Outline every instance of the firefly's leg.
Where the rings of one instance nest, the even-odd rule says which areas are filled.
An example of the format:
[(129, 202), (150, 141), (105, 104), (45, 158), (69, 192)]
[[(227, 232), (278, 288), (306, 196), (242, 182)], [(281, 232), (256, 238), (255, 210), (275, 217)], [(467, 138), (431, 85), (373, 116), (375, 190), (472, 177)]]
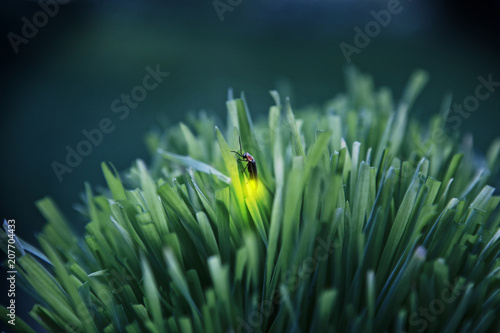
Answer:
[(236, 151), (230, 151), (236, 154), (241, 158), (243, 158), (243, 155), (240, 153)]

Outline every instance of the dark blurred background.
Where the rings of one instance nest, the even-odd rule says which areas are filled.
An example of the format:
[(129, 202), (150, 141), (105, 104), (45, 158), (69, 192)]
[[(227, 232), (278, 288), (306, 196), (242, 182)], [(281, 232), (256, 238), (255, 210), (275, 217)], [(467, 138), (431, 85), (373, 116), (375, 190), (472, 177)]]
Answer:
[[(245, 92), (254, 119), (266, 113), (272, 100), (267, 91), (277, 89), (289, 95), (295, 109), (313, 104), (319, 105), (345, 89), (343, 73), (347, 63), (339, 45), (343, 42), (354, 45), (355, 27), (361, 28), (374, 19), (370, 12), (389, 8), (387, 1), (254, 0), (188, 1), (60, 1), (57, 10), (53, 0), (45, 17), (41, 4), (35, 1), (3, 1), (1, 10), (0, 99), (1, 117), (0, 128), (1, 140), (0, 205), (2, 218), (16, 218), (17, 235), (34, 244), (45, 222), (33, 202), (45, 196), (52, 196), (78, 232), (82, 232), (86, 221), (72, 208), (79, 200), (85, 180), (94, 185), (105, 183), (100, 169), (100, 161), (110, 161), (120, 170), (127, 168), (138, 158), (150, 161), (143, 140), (145, 132), (160, 124), (175, 124), (185, 119), (188, 112), (206, 111), (225, 121), (225, 103), (228, 87)], [(352, 64), (372, 75), (376, 86), (386, 85), (392, 88), (395, 98), (399, 98), (409, 76), (415, 68), (429, 71), (430, 81), (411, 114), (423, 120), (438, 111), (444, 94), (453, 91), (453, 102), (460, 103), (475, 92), (479, 75), (500, 82), (499, 51), (500, 6), (494, 1), (459, 2), (455, 1), (401, 0), (398, 8), (403, 8), (360, 52), (351, 54)], [(473, 133), (477, 152), (484, 153), (492, 139), (499, 135), (500, 86), (461, 125), (458, 131)], [(67, 144), (74, 149), (84, 137), (82, 131), (96, 129), (103, 118), (109, 118), (115, 127), (70, 174), (65, 172), (60, 183), (52, 167), (54, 161), (65, 164)], [(121, 120), (112, 108), (113, 101), (142, 83), (148, 67), (154, 68), (170, 74)], [(23, 294), (17, 294), (18, 313), (29, 310), (33, 304)], [(25, 25), (39, 24), (36, 33)], [(7, 286), (2, 285), (1, 296), (5, 297)]]

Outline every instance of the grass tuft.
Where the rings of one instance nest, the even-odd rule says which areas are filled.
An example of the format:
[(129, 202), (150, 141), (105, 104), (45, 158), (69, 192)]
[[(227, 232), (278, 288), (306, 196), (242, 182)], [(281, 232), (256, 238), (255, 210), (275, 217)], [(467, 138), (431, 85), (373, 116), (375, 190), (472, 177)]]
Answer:
[[(36, 204), (48, 222), (39, 238), (40, 250), (18, 239), (20, 280), (37, 302), (30, 315), (50, 332), (354, 332), (416, 332), (497, 331), (500, 327), (500, 215), (496, 211), (500, 198), (488, 183), (499, 170), (500, 139), (492, 143), (482, 167), (478, 167), (470, 147), (460, 145), (457, 137), (434, 134), (446, 130), (441, 111), (425, 125), (411, 118), (409, 113), (428, 78), (426, 72), (418, 71), (411, 77), (400, 101), (394, 100), (388, 88), (375, 89), (371, 78), (351, 68), (346, 71), (348, 93), (336, 96), (322, 107), (294, 112), (287, 98), (282, 106), (278, 92), (270, 92), (275, 101), (266, 120), (252, 122), (244, 97), (227, 101), (228, 123), (222, 132), (205, 114), (160, 133), (150, 133), (146, 140), (153, 157), (149, 167), (141, 160), (121, 175), (111, 166), (103, 162), (102, 170), (109, 189), (97, 194), (86, 184), (84, 213), (88, 221), (84, 238), (75, 235), (53, 201), (45, 197)], [(240, 136), (243, 148), (255, 157), (258, 171), (258, 187), (251, 183), (243, 163), (236, 160), (231, 150), (238, 150)], [(446, 97), (441, 108), (445, 111), (451, 100)], [(19, 330), (28, 330), (27, 325), (20, 321)]]

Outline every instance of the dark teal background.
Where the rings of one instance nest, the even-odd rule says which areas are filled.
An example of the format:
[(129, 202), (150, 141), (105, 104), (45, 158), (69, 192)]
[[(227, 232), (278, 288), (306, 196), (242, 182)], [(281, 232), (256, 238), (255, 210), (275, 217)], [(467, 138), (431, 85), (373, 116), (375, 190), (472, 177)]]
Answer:
[[(26, 45), (20, 45), (16, 55), (6, 36), (10, 32), (21, 33), (23, 15), (30, 19), (40, 8), (36, 2), (5, 2), (1, 11), (2, 35), (0, 93), (1, 121), (0, 125), (1, 143), (0, 203), (2, 217), (17, 219), (17, 234), (32, 243), (45, 222), (34, 206), (34, 201), (45, 196), (52, 196), (79, 233), (87, 221), (72, 208), (80, 199), (85, 180), (94, 185), (104, 185), (99, 162), (110, 161), (120, 170), (127, 169), (137, 157), (149, 161), (143, 140), (145, 132), (158, 125), (175, 124), (186, 119), (187, 113), (204, 110), (217, 116), (219, 125), (225, 124), (225, 102), (229, 86), (238, 94), (244, 90), (253, 118), (265, 117), (272, 100), (267, 91), (277, 89), (290, 96), (294, 109), (313, 104), (319, 105), (345, 89), (343, 71), (347, 64), (339, 46), (341, 42), (353, 43), (355, 26), (362, 28), (373, 19), (369, 12), (387, 8), (385, 1), (244, 0), (220, 19), (211, 1), (84, 2), (76, 1), (60, 6), (59, 11)], [(412, 111), (412, 115), (425, 121), (438, 110), (445, 92), (454, 92), (454, 102), (461, 103), (465, 97), (474, 93), (479, 75), (500, 81), (497, 27), (499, 8), (492, 2), (476, 2), (468, 7), (460, 2), (401, 0), (402, 11), (358, 54), (352, 54), (353, 65), (374, 77), (375, 86), (389, 85), (398, 99), (412, 70), (419, 68), (430, 73), (430, 81)], [(473, 133), (478, 154), (484, 153), (489, 144), (499, 134), (500, 88), (477, 109), (458, 129), (463, 133)], [(66, 144), (74, 148), (83, 137), (81, 131), (96, 128), (103, 117), (111, 119), (116, 127), (74, 170), (59, 182), (51, 166), (52, 161), (64, 162)], [(142, 82), (146, 66), (157, 66), (171, 74), (121, 121), (111, 109), (111, 102)], [(24, 296), (18, 296), (18, 304), (25, 312), (32, 305)]]

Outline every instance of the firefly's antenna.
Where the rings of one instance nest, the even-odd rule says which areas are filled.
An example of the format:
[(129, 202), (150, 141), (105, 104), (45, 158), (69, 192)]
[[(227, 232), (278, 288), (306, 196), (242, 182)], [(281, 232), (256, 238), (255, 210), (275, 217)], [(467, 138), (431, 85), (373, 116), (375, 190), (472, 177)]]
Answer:
[(240, 135), (239, 138), (239, 142), (240, 150), (239, 152), (235, 151), (230, 151), (235, 153), (237, 154), (241, 157), (243, 157), (242, 152), (241, 137)]

